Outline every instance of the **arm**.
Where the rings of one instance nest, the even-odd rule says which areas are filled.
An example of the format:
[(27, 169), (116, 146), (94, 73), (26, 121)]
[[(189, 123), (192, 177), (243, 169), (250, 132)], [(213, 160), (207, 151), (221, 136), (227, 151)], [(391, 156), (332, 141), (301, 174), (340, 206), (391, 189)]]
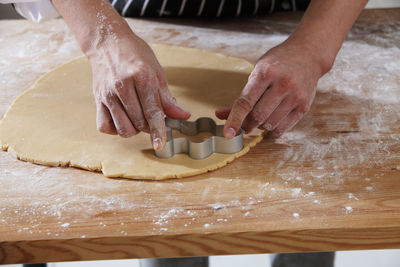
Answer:
[(89, 59), (93, 74), (93, 91), (97, 108), (97, 126), (99, 131), (110, 134), (118, 134), (123, 137), (129, 137), (141, 131), (149, 132), (154, 149), (161, 149), (166, 141), (166, 129), (164, 119), (164, 115), (177, 119), (186, 119), (191, 115), (179, 107), (169, 91), (165, 75), (152, 50), (145, 42), (132, 32), (126, 21), (116, 13), (111, 5), (105, 0), (53, 0), (53, 3), (74, 34), (82, 50)]
[(231, 139), (241, 126), (247, 133), (257, 127), (271, 131), (279, 135), (296, 124), (309, 110), (315, 95), (317, 82), (324, 74), (330, 70), (348, 32), (368, 0), (334, 0), (312, 0), (299, 25), (286, 41), (270, 50), (260, 58), (250, 76), (248, 81), (241, 94), (231, 107), (218, 110), (215, 114), (221, 119), (227, 119), (224, 129), (224, 136)]

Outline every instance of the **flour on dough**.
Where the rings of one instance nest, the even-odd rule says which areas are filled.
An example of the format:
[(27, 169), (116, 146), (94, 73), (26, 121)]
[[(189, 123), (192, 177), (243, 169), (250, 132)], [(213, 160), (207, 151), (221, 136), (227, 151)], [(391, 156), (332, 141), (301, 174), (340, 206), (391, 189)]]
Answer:
[[(91, 70), (88, 60), (82, 57), (71, 61), (51, 71), (38, 80), (31, 89), (25, 92), (16, 99), (0, 123), (0, 143), (2, 148), (16, 154), (19, 159), (51, 166), (72, 166), (94, 171), (102, 171), (105, 176), (156, 180), (191, 176), (220, 168), (249, 151), (250, 147), (261, 141), (264, 132), (258, 130), (245, 137), (243, 150), (235, 154), (214, 154), (203, 160), (195, 160), (182, 153), (168, 159), (159, 159), (154, 155), (148, 135), (143, 133), (127, 139), (97, 132), (95, 121), (96, 111), (91, 88)], [(231, 104), (241, 91), (253, 66), (244, 60), (202, 50), (162, 45), (152, 45), (156, 55), (166, 72), (171, 92), (182, 106), (192, 113), (191, 120), (205, 116), (213, 117), (220, 124), (225, 123), (214, 116), (215, 109)]]

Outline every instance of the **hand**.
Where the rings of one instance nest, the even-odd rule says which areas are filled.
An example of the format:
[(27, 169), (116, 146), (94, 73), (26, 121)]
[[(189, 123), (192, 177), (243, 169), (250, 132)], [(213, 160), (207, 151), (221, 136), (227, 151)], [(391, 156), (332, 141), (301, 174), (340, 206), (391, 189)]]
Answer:
[(133, 33), (128, 24), (114, 9), (108, 0), (51, 0), (54, 5), (63, 17), (74, 34), (82, 50), (89, 59), (92, 68), (93, 78), (93, 91), (97, 108), (97, 126), (99, 131), (110, 134), (118, 134), (123, 137), (130, 137), (142, 131), (150, 133), (153, 146), (156, 150), (162, 149), (166, 141), (165, 115), (175, 119), (188, 119), (190, 114), (178, 106), (175, 100), (170, 94), (164, 72), (150, 47), (141, 39)]
[(247, 83), (242, 91), (240, 96), (236, 99), (231, 107), (221, 109), (215, 112), (218, 118), (227, 120), (224, 129), (223, 133), (226, 138), (233, 138), (241, 126), (246, 133), (258, 127), (265, 130), (272, 131), (275, 135), (279, 135), (294, 126), (309, 110), (315, 95), (317, 81), (324, 74), (319, 65), (307, 51), (307, 49), (283, 43), (269, 51), (260, 58), (248, 79)]
[(169, 92), (166, 77), (152, 50), (145, 42), (135, 35), (131, 34), (123, 37), (105, 41), (103, 46), (99, 47), (92, 53), (88, 53), (93, 73), (93, 91), (97, 108), (97, 126), (99, 131), (108, 134), (118, 134), (123, 137), (130, 137), (142, 131), (150, 133), (153, 146), (156, 150), (162, 149), (166, 141), (166, 128), (164, 119), (165, 115), (174, 119), (188, 119), (190, 114), (178, 105)]

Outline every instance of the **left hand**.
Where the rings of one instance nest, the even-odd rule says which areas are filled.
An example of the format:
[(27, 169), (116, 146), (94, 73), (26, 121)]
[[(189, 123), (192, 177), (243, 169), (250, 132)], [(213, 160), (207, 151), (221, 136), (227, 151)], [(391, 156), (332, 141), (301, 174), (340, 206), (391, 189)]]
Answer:
[(236, 99), (231, 107), (224, 108), (216, 111), (216, 115), (219, 119), (223, 119), (227, 120), (223, 132), (224, 136), (229, 139), (234, 137), (238, 130), (241, 128), (247, 133), (258, 127), (272, 132), (276, 135), (280, 135), (287, 130), (294, 126), (309, 110), (315, 95), (317, 82), (324, 72), (321, 67), (318, 60), (313, 60), (312, 51), (307, 52), (302, 46), (290, 45), (284, 43), (271, 49), (259, 59), (254, 69), (250, 75), (247, 83), (242, 91), (240, 96)]

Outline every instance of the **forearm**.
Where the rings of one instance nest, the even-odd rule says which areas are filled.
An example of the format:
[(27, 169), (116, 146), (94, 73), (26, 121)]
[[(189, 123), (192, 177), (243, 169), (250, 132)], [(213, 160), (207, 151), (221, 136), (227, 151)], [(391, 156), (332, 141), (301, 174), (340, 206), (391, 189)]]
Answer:
[(106, 0), (52, 0), (53, 4), (65, 20), (78, 42), (83, 52), (88, 56), (96, 52), (100, 48), (105, 46), (111, 42), (117, 43), (120, 37), (134, 36), (127, 23), (113, 8)]
[(284, 44), (291, 44), (302, 45), (306, 53), (308, 53), (321, 65), (321, 75), (330, 70), (346, 36), (362, 10), (368, 1), (366, 0), (312, 0), (299, 25)]

